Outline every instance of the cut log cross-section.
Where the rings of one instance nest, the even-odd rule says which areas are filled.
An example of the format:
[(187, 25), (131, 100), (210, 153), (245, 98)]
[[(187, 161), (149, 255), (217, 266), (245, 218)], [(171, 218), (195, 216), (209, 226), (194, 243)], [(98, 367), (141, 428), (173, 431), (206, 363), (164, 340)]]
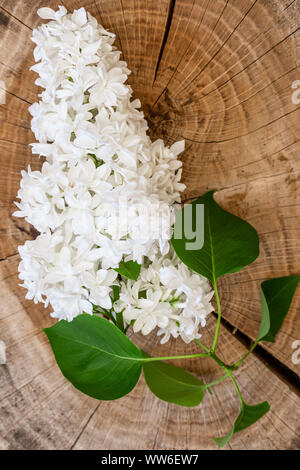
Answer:
[[(213, 395), (207, 394), (202, 404), (195, 408), (188, 409), (161, 402), (147, 389), (143, 378), (129, 395), (115, 402), (98, 402), (78, 392), (61, 376), (42, 328), (51, 325), (49, 311), (24, 299), (24, 290), (18, 286), (17, 267), (19, 261), (17, 246), (37, 234), (24, 220), (12, 218), (13, 206), (20, 180), (20, 171), (30, 164), (33, 169), (40, 169), (41, 161), (31, 154), (28, 144), (35, 140), (30, 128), (29, 104), (37, 100), (38, 89), (34, 84), (36, 75), (28, 69), (33, 64), (31, 30), (41, 22), (35, 11), (40, 7), (64, 5), (70, 10), (84, 6), (103, 26), (116, 34), (116, 43), (133, 74), (128, 78), (136, 96), (141, 99), (152, 138), (163, 138), (167, 145), (185, 138), (186, 149), (182, 156), (184, 181), (187, 187), (183, 200), (188, 201), (213, 188), (217, 189), (216, 200), (222, 207), (250, 222), (258, 231), (260, 238), (260, 255), (256, 262), (236, 274), (226, 276), (219, 282), (225, 322), (222, 326), (218, 350), (226, 362), (236, 361), (246, 352), (245, 345), (256, 337), (261, 315), (259, 285), (263, 279), (300, 273), (300, 167), (299, 158), (300, 112), (299, 99), (293, 99), (293, 83), (300, 79), (300, 0), (200, 0), (164, 0), (157, 2), (122, 0), (70, 1), (0, 0), (0, 98), (5, 95), (5, 103), (0, 105), (0, 156), (1, 160), (0, 211), (0, 287), (2, 303), (0, 314), (0, 340), (6, 344), (6, 364), (0, 366), (0, 449), (202, 449), (217, 448), (211, 438), (225, 435), (238, 413), (238, 399), (230, 381), (226, 380), (215, 387)], [(263, 419), (245, 431), (235, 435), (226, 448), (239, 449), (299, 449), (299, 377), (300, 365), (292, 358), (294, 341), (300, 339), (300, 292), (298, 288), (289, 313), (274, 345), (263, 343), (257, 353), (248, 358), (236, 375), (246, 401), (250, 404), (268, 400), (272, 409)], [(187, 346), (178, 340), (160, 346), (156, 336), (135, 335), (132, 340), (149, 352), (165, 356), (195, 352), (197, 345)], [(212, 360), (192, 360), (179, 363), (207, 382), (219, 376), (220, 371)], [(215, 323), (213, 314), (204, 333), (203, 342), (210, 345)]]

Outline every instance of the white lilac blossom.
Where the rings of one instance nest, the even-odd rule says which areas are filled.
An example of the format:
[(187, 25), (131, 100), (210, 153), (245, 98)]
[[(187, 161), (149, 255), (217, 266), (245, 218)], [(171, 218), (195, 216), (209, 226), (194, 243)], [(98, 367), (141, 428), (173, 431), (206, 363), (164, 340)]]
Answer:
[[(50, 8), (38, 9), (38, 15), (49, 22), (33, 30), (32, 39), (35, 44), (34, 55), (36, 63), (32, 68), (39, 76), (35, 83), (43, 89), (39, 101), (30, 107), (32, 129), (38, 142), (32, 144), (32, 151), (45, 159), (40, 171), (23, 171), (15, 216), (24, 218), (41, 233), (35, 240), (27, 242), (19, 248), (22, 260), (19, 268), (22, 284), (28, 291), (26, 297), (51, 306), (53, 310), (52, 317), (69, 320), (83, 312), (92, 314), (94, 307), (122, 311), (127, 324), (134, 322), (134, 330), (147, 334), (156, 327), (164, 342), (171, 336), (181, 336), (186, 342), (199, 337), (198, 328), (205, 324), (205, 317), (212, 309), (210, 301), (212, 293), (206, 280), (193, 273), (168, 251), (174, 217), (174, 204), (180, 201), (180, 194), (186, 187), (180, 182), (182, 164), (177, 158), (184, 148), (184, 142), (180, 141), (167, 148), (161, 140), (152, 142), (147, 134), (148, 127), (138, 100), (131, 100), (132, 90), (126, 82), (130, 72), (114, 46), (115, 34), (106, 31), (83, 7), (69, 15), (62, 5), (56, 12)], [(118, 268), (120, 261), (136, 261), (143, 265), (139, 281), (119, 280), (113, 268)], [(120, 299), (112, 306), (111, 296), (114, 284), (120, 287)]]
[(158, 336), (163, 335), (161, 342), (165, 343), (172, 336), (176, 339), (179, 335), (187, 343), (202, 336), (198, 332), (199, 326), (204, 327), (206, 323), (206, 316), (214, 310), (210, 302), (213, 293), (206, 278), (193, 272), (178, 259), (172, 249), (166, 256), (158, 258), (153, 262), (143, 266), (138, 281), (121, 282), (120, 297), (114, 304), (115, 311), (123, 313), (124, 320), (128, 323), (134, 321), (132, 329), (136, 332), (140, 331), (145, 335), (151, 332), (154, 328), (159, 327)]

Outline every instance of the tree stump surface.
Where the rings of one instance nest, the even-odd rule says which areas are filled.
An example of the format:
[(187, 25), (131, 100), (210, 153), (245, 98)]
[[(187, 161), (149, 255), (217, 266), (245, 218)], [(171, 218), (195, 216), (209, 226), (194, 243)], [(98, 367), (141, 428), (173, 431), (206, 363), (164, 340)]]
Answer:
[[(183, 178), (187, 188), (183, 199), (187, 201), (213, 188), (217, 189), (216, 200), (227, 210), (249, 221), (258, 231), (260, 238), (260, 256), (252, 265), (233, 275), (226, 275), (219, 284), (224, 313), (218, 352), (227, 362), (239, 360), (257, 334), (261, 316), (259, 285), (263, 279), (300, 273), (300, 170), (299, 149), (300, 121), (299, 106), (292, 101), (292, 83), (300, 78), (300, 0), (163, 0), (156, 2), (141, 0), (48, 1), (30, 0), (0, 0), (0, 90), (5, 88), (6, 103), (0, 106), (0, 201), (0, 289), (1, 295), (0, 338), (6, 345), (6, 364), (0, 366), (0, 449), (213, 449), (217, 447), (211, 438), (227, 434), (238, 412), (239, 403), (231, 382), (226, 380), (215, 387), (213, 395), (206, 394), (202, 405), (189, 409), (159, 401), (147, 388), (143, 378), (129, 395), (114, 402), (99, 402), (82, 394), (62, 377), (42, 329), (52, 323), (47, 310), (24, 299), (24, 290), (18, 286), (17, 268), (19, 260), (16, 247), (37, 234), (29, 224), (12, 216), (21, 171), (30, 164), (33, 169), (40, 169), (41, 161), (31, 154), (28, 144), (35, 140), (30, 130), (29, 104), (37, 100), (38, 89), (34, 84), (36, 75), (28, 69), (33, 64), (31, 32), (41, 21), (35, 12), (39, 7), (64, 5), (70, 11), (83, 5), (103, 26), (117, 35), (116, 43), (132, 72), (129, 78), (135, 96), (141, 99), (152, 138), (163, 138), (167, 145), (185, 138), (186, 149), (183, 155)], [(300, 340), (300, 287), (275, 344), (263, 344), (245, 362), (236, 375), (245, 399), (250, 404), (268, 400), (272, 410), (253, 426), (233, 436), (226, 449), (295, 449), (300, 447), (299, 364), (292, 360), (294, 340)], [(161, 347), (155, 335), (144, 337), (135, 334), (134, 341), (149, 352), (164, 355), (189, 353), (196, 350), (196, 345), (185, 346), (181, 341), (172, 341)], [(216, 379), (222, 373), (210, 359), (180, 363), (206, 381)], [(216, 318), (211, 315), (202, 341), (210, 344)]]

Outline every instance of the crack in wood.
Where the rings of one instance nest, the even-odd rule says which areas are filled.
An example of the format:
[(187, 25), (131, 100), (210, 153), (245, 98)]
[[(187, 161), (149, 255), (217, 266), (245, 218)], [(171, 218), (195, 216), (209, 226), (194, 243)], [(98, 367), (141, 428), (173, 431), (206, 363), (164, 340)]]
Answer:
[[(191, 39), (186, 48), (174, 70), (166, 85), (161, 92), (154, 102), (151, 106), (150, 111), (151, 111), (160, 99), (167, 91), (168, 87), (174, 76), (177, 72), (179, 67), (181, 64), (183, 59), (187, 53), (192, 43), (193, 38)], [(215, 24), (211, 34), (213, 33), (228, 4), (229, 0), (226, 0), (226, 2)], [(206, 13), (208, 6), (209, 2), (208, 2), (205, 9), (198, 27), (197, 26), (197, 31), (199, 30), (201, 25), (202, 25), (203, 19)]]
[[(299, 375), (283, 363), (270, 352), (268, 351), (262, 346), (258, 344), (253, 352), (254, 356), (260, 359), (263, 363), (267, 364), (268, 368), (284, 382), (300, 397), (300, 379)], [(229, 321), (222, 317), (221, 320), (222, 325), (242, 343), (245, 347), (250, 348), (253, 342), (251, 338), (229, 322)], [(217, 313), (213, 311), (213, 315), (217, 318)]]
[[(0, 262), (4, 261), (3, 262), (8, 260), (14, 257), (19, 255), (18, 253), (15, 253), (11, 254), (3, 258), (0, 258)], [(0, 279), (3, 280), (5, 279)]]
[(170, 30), (174, 11), (176, 0), (170, 0), (168, 14), (166, 22), (164, 35), (162, 41), (160, 50), (154, 74), (154, 77), (152, 85), (152, 87), (157, 77), (158, 71), (160, 65), (164, 50), (168, 37)]
[(87, 421), (83, 427), (81, 431), (70, 448), (70, 450), (73, 450), (80, 438), (84, 432), (88, 425), (99, 408), (101, 404), (101, 402), (99, 402), (89, 417)]
[(292, 0), (291, 3), (290, 3), (282, 10), (284, 11), (288, 9), (296, 0)]
[(31, 32), (32, 30), (33, 29), (21, 20), (15, 16), (11, 13), (1, 6), (0, 5), (1, 10), (2, 10), (8, 15), (24, 26), (30, 30)]
[(6, 89), (6, 93), (7, 93), (13, 96), (30, 105), (34, 104), (33, 103), (28, 101), (24, 98), (21, 97), (10, 91)]

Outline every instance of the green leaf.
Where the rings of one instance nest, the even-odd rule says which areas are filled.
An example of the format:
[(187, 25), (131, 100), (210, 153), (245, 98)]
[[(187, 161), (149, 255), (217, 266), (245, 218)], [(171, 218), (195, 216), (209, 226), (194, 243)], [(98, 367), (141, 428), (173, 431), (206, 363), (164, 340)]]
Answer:
[[(206, 193), (191, 204), (186, 206), (176, 214), (176, 219), (172, 241), (172, 244), (179, 258), (189, 267), (193, 270), (209, 279), (213, 284), (222, 275), (238, 271), (255, 260), (259, 253), (259, 239), (256, 230), (247, 222), (222, 209), (214, 200), (213, 194), (214, 190)], [(204, 230), (204, 243), (201, 249), (187, 249), (192, 240), (186, 237), (184, 225), (189, 226), (191, 231), (192, 227), (195, 227), (196, 234), (194, 240), (200, 239), (201, 230)], [(201, 204), (204, 205), (204, 220), (198, 220), (201, 216), (195, 217), (197, 211), (196, 207)], [(183, 235), (177, 238), (181, 231)]]
[(246, 428), (250, 426), (260, 419), (264, 415), (269, 411), (270, 407), (269, 403), (266, 401), (256, 405), (248, 405), (243, 401), (240, 412), (233, 426), (227, 435), (221, 438), (215, 438), (214, 440), (220, 448), (225, 446), (229, 441), (234, 433), (241, 431)]
[(94, 398), (102, 400), (113, 400), (128, 394), (135, 386), (140, 376), (143, 360), (142, 352), (115, 326), (104, 318), (82, 314), (77, 317), (71, 322), (61, 320), (53, 326), (44, 330), (51, 344), (57, 362), (64, 376), (80, 391)]
[(141, 265), (134, 261), (130, 261), (126, 262), (121, 261), (119, 264), (119, 267), (114, 269), (117, 272), (122, 276), (129, 279), (133, 280), (137, 280), (138, 277), (140, 273), (141, 267)]
[(205, 384), (195, 377), (181, 368), (164, 362), (151, 362), (143, 364), (143, 369), (146, 382), (152, 393), (162, 400), (165, 401), (187, 407), (192, 407), (198, 405), (202, 400), (204, 396), (206, 388)]
[(275, 278), (262, 282), (261, 287), (262, 309), (262, 318), (260, 328), (258, 335), (257, 341), (262, 341), (275, 342), (275, 337), (281, 326), (288, 312), (298, 283), (300, 279), (300, 276), (287, 276), (285, 277)]

